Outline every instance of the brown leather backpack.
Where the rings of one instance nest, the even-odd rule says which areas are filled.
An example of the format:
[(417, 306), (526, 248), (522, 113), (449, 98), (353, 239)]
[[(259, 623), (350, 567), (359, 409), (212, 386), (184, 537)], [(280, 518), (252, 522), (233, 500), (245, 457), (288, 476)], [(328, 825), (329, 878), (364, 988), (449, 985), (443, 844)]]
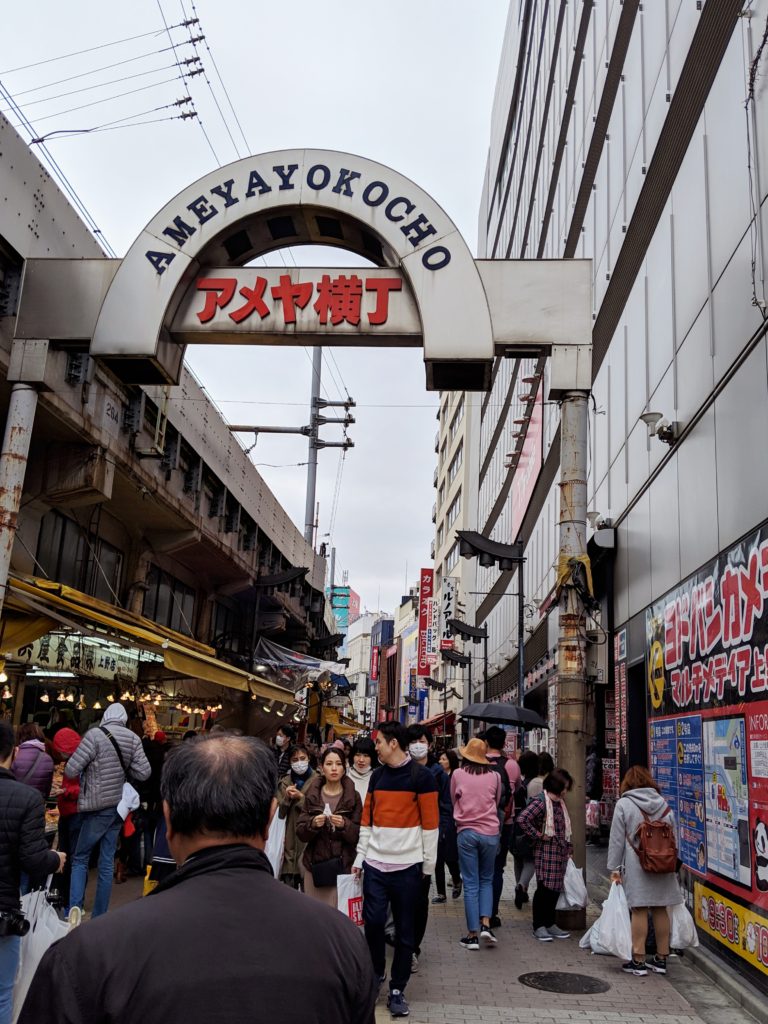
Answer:
[(635, 833), (633, 846), (644, 871), (655, 874), (672, 873), (676, 871), (678, 854), (675, 834), (671, 823), (665, 820), (671, 812), (668, 806), (658, 819), (653, 820), (641, 810), (644, 820), (638, 827)]

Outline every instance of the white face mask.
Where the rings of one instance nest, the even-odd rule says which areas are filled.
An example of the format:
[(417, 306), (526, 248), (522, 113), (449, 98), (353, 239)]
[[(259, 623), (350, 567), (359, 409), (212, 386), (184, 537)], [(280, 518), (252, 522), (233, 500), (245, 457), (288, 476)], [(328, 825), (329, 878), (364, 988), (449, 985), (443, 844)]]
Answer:
[(277, 735), (275, 739), (275, 744), (279, 747), (283, 747), (287, 739), (282, 735)]
[(419, 760), (427, 756), (429, 748), (427, 743), (420, 742), (419, 742), (409, 744), (409, 752), (414, 759)]
[(297, 774), (304, 775), (308, 771), (309, 767), (309, 762), (306, 760), (302, 760), (291, 763), (291, 770)]

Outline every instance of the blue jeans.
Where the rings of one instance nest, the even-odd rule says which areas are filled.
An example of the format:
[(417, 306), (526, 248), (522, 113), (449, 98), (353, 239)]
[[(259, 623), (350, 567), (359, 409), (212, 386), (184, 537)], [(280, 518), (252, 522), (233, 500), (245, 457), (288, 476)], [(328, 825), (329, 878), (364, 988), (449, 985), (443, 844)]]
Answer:
[(469, 933), (478, 933), (480, 926), (480, 918), (485, 917), (490, 918), (493, 906), (493, 888), (494, 868), (499, 842), (499, 836), (487, 836), (469, 829), (464, 829), (458, 833), (459, 860), (464, 886), (464, 903), (467, 926)]
[(70, 894), (70, 906), (79, 906), (82, 910), (88, 877), (88, 868), (91, 852), (98, 842), (100, 845), (97, 886), (92, 914), (94, 918), (107, 912), (111, 893), (116, 848), (122, 821), (115, 807), (92, 812), (83, 812), (80, 816), (80, 827), (72, 863)]
[(13, 1007), (13, 990), (19, 961), (21, 938), (17, 936), (2, 936), (0, 940), (0, 1024), (11, 1024)]

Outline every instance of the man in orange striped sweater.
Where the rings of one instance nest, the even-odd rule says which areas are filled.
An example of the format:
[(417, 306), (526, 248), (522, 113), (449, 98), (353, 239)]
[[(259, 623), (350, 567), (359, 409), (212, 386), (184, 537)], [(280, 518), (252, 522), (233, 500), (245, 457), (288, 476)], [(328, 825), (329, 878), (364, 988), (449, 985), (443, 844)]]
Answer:
[(410, 977), (415, 941), (415, 913), (423, 878), (433, 873), (436, 861), (439, 826), (438, 794), (434, 776), (427, 769), (413, 761), (408, 752), (408, 730), (398, 722), (384, 722), (379, 727), (375, 749), (382, 765), (372, 775), (363, 811), (354, 873), (359, 874), (364, 867), (363, 883), (365, 932), (377, 978), (383, 983), (385, 979), (385, 930), (387, 907), (391, 904), (395, 927), (395, 948), (387, 1004), (393, 1017), (406, 1017), (410, 1012), (403, 993)]

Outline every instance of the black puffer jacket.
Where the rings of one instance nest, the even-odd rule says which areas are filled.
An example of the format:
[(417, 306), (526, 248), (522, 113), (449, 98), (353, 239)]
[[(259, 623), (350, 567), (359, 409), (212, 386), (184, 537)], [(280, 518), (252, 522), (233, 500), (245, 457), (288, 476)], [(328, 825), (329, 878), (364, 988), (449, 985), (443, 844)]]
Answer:
[(34, 879), (42, 878), (58, 869), (59, 859), (57, 854), (49, 850), (45, 840), (44, 827), (44, 804), (40, 793), (28, 785), (18, 782), (11, 771), (0, 768), (0, 911), (18, 910), (20, 905), (19, 896), (20, 874), (24, 870)]

